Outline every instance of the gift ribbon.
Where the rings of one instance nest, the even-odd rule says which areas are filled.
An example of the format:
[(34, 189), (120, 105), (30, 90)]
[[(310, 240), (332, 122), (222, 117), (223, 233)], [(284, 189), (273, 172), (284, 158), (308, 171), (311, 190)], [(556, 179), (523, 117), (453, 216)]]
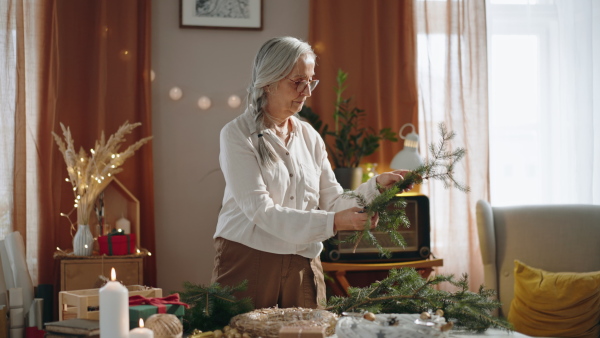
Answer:
[(129, 235), (125, 234), (122, 230), (123, 229), (114, 229), (109, 233), (107, 234), (108, 238), (107, 237), (108, 247), (108, 254), (112, 256), (112, 237), (115, 236), (127, 236), (127, 241), (126, 239), (127, 245), (127, 254), (131, 253), (130, 242)]
[(166, 313), (166, 304), (182, 305), (186, 308), (190, 307), (189, 305), (180, 301), (179, 293), (175, 293), (166, 297), (158, 298), (147, 298), (140, 295), (129, 296), (129, 306), (144, 305), (152, 305), (158, 307), (158, 313)]

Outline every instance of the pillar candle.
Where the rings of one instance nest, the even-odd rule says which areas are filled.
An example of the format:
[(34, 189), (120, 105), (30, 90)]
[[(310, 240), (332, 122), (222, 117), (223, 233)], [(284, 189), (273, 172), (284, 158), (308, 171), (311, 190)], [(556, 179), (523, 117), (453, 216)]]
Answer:
[(144, 323), (142, 318), (140, 318), (139, 323), (140, 327), (132, 329), (130, 332), (129, 338), (154, 338), (154, 332), (150, 329), (144, 327)]
[(125, 234), (130, 234), (131, 232), (131, 225), (130, 221), (123, 217), (120, 218), (120, 219), (116, 221), (115, 225), (116, 229), (122, 229)]
[(111, 281), (107, 282), (99, 291), (100, 338), (129, 338), (129, 310), (128, 289), (120, 283), (116, 281), (116, 273), (114, 268), (111, 269)]

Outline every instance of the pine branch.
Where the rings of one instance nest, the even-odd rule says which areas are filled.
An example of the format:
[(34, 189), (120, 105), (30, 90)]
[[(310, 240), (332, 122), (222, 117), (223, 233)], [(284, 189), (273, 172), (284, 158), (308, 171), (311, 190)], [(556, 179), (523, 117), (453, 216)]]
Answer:
[[(441, 180), (446, 188), (454, 187), (463, 192), (468, 192), (469, 188), (457, 180), (454, 175), (455, 165), (467, 154), (462, 147), (452, 151), (447, 150), (450, 142), (455, 136), (455, 132), (449, 132), (443, 123), (440, 123), (439, 128), (441, 139), (437, 145), (432, 143), (430, 147), (431, 158), (422, 165), (404, 175), (404, 179), (398, 182), (373, 199), (371, 203), (367, 203), (365, 197), (352, 191), (345, 192), (343, 196), (347, 198), (356, 198), (358, 206), (363, 207), (368, 216), (363, 231), (356, 231), (361, 235), (351, 236), (346, 240), (357, 246), (361, 239), (368, 238), (370, 243), (377, 247), (381, 256), (391, 257), (390, 252), (381, 246), (371, 232), (372, 231), (387, 233), (396, 244), (404, 246), (405, 242), (402, 236), (398, 230), (401, 226), (407, 228), (411, 225), (405, 213), (406, 202), (399, 194), (415, 184), (420, 184), (427, 180)], [(379, 221), (377, 227), (371, 230), (369, 225), (371, 219), (375, 214), (379, 214)]]
[(237, 315), (251, 311), (254, 309), (252, 302), (250, 298), (237, 299), (233, 294), (237, 292), (247, 290), (247, 281), (244, 281), (235, 287), (226, 286), (222, 286), (218, 283), (214, 283), (208, 286), (188, 282), (184, 282), (184, 291), (180, 292), (181, 300), (190, 305), (190, 309), (186, 311), (183, 322), (185, 331), (190, 332), (194, 329), (198, 329), (204, 331), (211, 331), (216, 329), (220, 329), (229, 324), (230, 319)]
[[(503, 329), (509, 331), (514, 329), (506, 320), (491, 315), (493, 311), (501, 306), (500, 302), (494, 299), (495, 291), (480, 287), (479, 292), (475, 293), (468, 290), (468, 283), (466, 273), (458, 281), (451, 275), (440, 275), (428, 280), (423, 279), (414, 268), (404, 268), (390, 271), (389, 277), (364, 288), (351, 287), (348, 291), (348, 297), (335, 296), (330, 298), (325, 309), (340, 314), (347, 311), (355, 312), (366, 311), (377, 313), (420, 313), (434, 309), (442, 309), (447, 320), (453, 321), (456, 327), (470, 331), (481, 332), (491, 327)], [(453, 293), (433, 288), (434, 285), (446, 282), (459, 287), (459, 290)]]

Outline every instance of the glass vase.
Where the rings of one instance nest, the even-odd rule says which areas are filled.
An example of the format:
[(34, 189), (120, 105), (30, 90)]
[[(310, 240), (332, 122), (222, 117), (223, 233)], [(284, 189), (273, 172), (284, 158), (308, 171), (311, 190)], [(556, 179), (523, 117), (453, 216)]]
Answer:
[(91, 256), (93, 251), (93, 245), (94, 239), (89, 227), (89, 225), (82, 225), (80, 224), (74, 237), (73, 238), (73, 251), (75, 255), (80, 256)]

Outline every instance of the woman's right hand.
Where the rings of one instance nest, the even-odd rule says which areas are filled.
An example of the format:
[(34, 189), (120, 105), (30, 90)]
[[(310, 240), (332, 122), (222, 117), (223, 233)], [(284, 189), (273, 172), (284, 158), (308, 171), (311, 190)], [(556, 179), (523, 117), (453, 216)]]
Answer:
[[(334, 218), (334, 231), (349, 230), (363, 230), (364, 226), (367, 221), (368, 217), (367, 213), (364, 213), (362, 208), (357, 207), (353, 207), (339, 212), (336, 212)], [(378, 214), (376, 214), (370, 218), (370, 229), (376, 228), (379, 219)]]

